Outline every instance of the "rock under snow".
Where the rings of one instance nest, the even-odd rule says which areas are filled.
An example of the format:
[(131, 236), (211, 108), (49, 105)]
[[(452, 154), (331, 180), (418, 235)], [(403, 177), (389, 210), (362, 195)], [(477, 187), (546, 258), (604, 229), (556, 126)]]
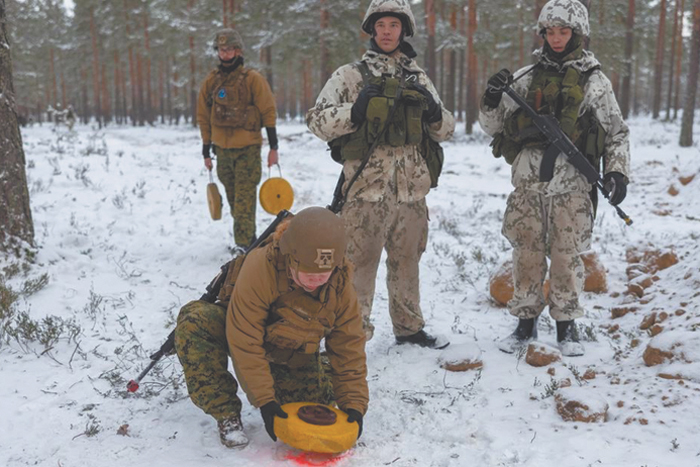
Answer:
[(557, 361), (561, 361), (561, 352), (557, 349), (542, 343), (535, 342), (528, 345), (526, 356), (526, 361), (530, 366), (539, 367), (547, 366)]
[(483, 367), (483, 362), (481, 356), (481, 350), (476, 346), (476, 342), (469, 344), (464, 344), (452, 345), (444, 350), (442, 352), (438, 358), (438, 362), (441, 367), (449, 371), (460, 372), (479, 369)]
[(577, 387), (561, 388), (555, 396), (556, 406), (557, 411), (564, 421), (569, 421), (589, 423), (606, 421), (609, 404), (603, 399), (597, 396), (586, 388)]

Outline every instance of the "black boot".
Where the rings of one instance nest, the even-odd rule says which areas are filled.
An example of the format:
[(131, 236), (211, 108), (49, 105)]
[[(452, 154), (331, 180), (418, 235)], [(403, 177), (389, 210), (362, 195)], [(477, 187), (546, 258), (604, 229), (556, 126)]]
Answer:
[(557, 341), (559, 344), (560, 349), (563, 355), (568, 356), (582, 356), (586, 351), (581, 343), (580, 345), (578, 331), (573, 319), (567, 321), (556, 321), (557, 335)]
[(440, 336), (432, 336), (423, 330), (422, 330), (414, 334), (407, 336), (396, 336), (396, 342), (399, 344), (409, 343), (432, 349), (443, 349), (450, 345), (448, 341)]
[(533, 318), (523, 319), (521, 318), (515, 331), (510, 335), (500, 341), (499, 342), (498, 346), (501, 351), (508, 353), (513, 353), (531, 341), (537, 338), (537, 318)]

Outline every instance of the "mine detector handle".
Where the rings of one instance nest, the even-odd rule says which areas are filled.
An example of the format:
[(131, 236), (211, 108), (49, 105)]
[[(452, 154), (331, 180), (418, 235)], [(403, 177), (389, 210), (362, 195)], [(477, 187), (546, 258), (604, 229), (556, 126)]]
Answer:
[[(596, 169), (586, 158), (563, 131), (555, 117), (551, 115), (540, 115), (518, 94), (511, 88), (510, 83), (503, 86), (501, 90), (514, 100), (532, 120), (537, 127), (551, 144), (547, 149), (542, 163), (541, 172), (549, 168), (553, 170), (554, 161), (559, 154), (563, 153), (571, 164), (593, 185), (600, 191), (608, 201), (611, 193), (605, 188), (603, 179)], [(619, 206), (612, 205), (628, 227), (634, 222)], [(551, 162), (546, 161), (549, 157)]]
[[(172, 354), (175, 349), (174, 341), (175, 335), (175, 329), (169, 335), (159, 350), (150, 356), (151, 363), (141, 372), (135, 380), (130, 380), (127, 384), (127, 388), (128, 392), (135, 392), (138, 390), (140, 381), (146, 376), (163, 356)], [(206, 291), (199, 299), (208, 303), (214, 303), (217, 299), (219, 292), (224, 283), (227, 276), (229, 266), (233, 260), (222, 265), (219, 272), (207, 286)], [(256, 248), (268, 237), (272, 234), (283, 220), (292, 214), (286, 210), (281, 210), (278, 214), (275, 219), (267, 228), (246, 250), (243, 254), (246, 255), (251, 251)]]

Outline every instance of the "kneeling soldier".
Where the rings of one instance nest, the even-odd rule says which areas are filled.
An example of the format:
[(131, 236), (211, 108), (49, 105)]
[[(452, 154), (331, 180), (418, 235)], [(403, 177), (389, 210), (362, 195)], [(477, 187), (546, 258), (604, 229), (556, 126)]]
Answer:
[[(368, 402), (365, 338), (356, 294), (352, 286), (351, 269), (344, 257), (346, 243), (343, 220), (324, 208), (312, 207), (303, 210), (290, 220), (280, 225), (270, 241), (232, 263), (224, 286), (216, 304), (193, 300), (180, 310), (175, 335), (175, 346), (184, 370), (189, 394), (194, 403), (217, 420), (221, 442), (227, 447), (240, 448), (249, 444), (240, 419), (241, 402), (237, 395), (237, 382), (227, 369), (229, 354), (239, 381), (251, 404), (260, 409), (267, 432), (274, 441), (274, 416), (288, 417), (279, 404), (294, 402), (336, 403), (349, 415), (348, 422), (357, 421), (362, 431), (362, 421)], [(319, 351), (323, 338), (332, 370), (329, 375), (324, 372)]]

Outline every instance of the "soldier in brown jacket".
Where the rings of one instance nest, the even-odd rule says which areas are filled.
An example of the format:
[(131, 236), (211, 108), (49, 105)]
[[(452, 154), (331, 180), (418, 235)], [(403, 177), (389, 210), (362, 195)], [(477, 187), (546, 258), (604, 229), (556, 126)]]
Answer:
[(216, 34), (213, 44), (220, 61), (219, 66), (208, 75), (200, 90), (197, 106), (197, 122), (200, 128), (203, 145), (202, 152), (206, 168), (211, 171), (213, 167), (210, 153), (212, 146), (217, 159), (217, 175), (224, 186), (234, 222), (234, 237), (237, 253), (242, 253), (255, 239), (256, 188), (261, 178), (261, 165), (262, 125), (266, 128), (270, 150), (268, 154), (268, 167), (278, 163), (278, 141), (276, 133), (276, 109), (274, 97), (269, 85), (261, 74), (244, 66), (243, 43), (239, 34), (234, 29), (223, 29)]
[[(351, 269), (344, 256), (346, 244), (343, 221), (327, 209), (312, 207), (303, 210), (278, 228), (271, 241), (233, 263), (216, 305), (200, 301), (189, 302), (180, 312), (175, 333), (176, 349), (184, 370), (189, 394), (194, 403), (217, 420), (221, 442), (229, 448), (244, 447), (248, 442), (240, 420), (241, 402), (237, 395), (237, 383), (227, 368), (229, 354), (241, 386), (251, 404), (260, 409), (268, 435), (275, 441), (274, 416), (288, 417), (279, 404), (308, 401), (327, 404), (334, 402), (348, 414), (348, 421), (359, 423), (361, 434), (363, 415), (367, 411), (368, 394), (364, 331), (356, 294), (352, 285)], [(331, 369), (327, 374), (322, 366), (319, 350), (323, 338)]]

